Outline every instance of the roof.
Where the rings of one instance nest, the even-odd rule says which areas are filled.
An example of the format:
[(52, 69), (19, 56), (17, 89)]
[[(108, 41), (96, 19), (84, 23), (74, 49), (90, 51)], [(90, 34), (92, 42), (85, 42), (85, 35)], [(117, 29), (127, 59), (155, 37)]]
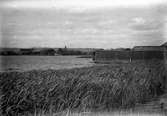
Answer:
[(167, 47), (167, 42), (165, 42), (165, 43), (160, 46), (163, 46)]
[(163, 46), (136, 46), (131, 50), (138, 51), (164, 51), (165, 49), (165, 47)]

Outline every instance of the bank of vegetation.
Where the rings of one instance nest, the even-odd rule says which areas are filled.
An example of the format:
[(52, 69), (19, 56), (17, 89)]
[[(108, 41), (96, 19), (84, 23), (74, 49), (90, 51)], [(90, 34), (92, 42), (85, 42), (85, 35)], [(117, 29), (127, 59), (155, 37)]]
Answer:
[(0, 103), (1, 113), (5, 116), (5, 115), (12, 116), (16, 116), (26, 114), (32, 114), (35, 112), (41, 112), (41, 111), (46, 113), (51, 112), (61, 112), (66, 110), (71, 111), (75, 111), (79, 112), (86, 111), (111, 111), (117, 109), (127, 109), (135, 107), (136, 104), (141, 103), (146, 103), (149, 99), (162, 94), (164, 90), (163, 81), (162, 81), (166, 74), (164, 62), (160, 61), (149, 61), (145, 62), (138, 61), (129, 63), (123, 62), (114, 62), (109, 65), (97, 66), (64, 70), (34, 70), (26, 72), (12, 72), (0, 73)]
[(6, 56), (19, 55), (26, 55), (41, 56), (47, 56), (62, 55), (74, 55), (87, 56), (91, 56), (94, 50), (95, 52), (95, 49), (91, 48), (93, 49), (89, 48), (3, 48), (5, 49), (0, 48), (0, 55)]

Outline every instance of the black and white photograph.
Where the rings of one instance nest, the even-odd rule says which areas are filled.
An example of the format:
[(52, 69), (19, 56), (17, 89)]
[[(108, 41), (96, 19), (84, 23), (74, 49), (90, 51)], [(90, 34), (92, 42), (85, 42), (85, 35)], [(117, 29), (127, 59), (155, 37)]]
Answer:
[(167, 0), (0, 0), (0, 116), (167, 116)]

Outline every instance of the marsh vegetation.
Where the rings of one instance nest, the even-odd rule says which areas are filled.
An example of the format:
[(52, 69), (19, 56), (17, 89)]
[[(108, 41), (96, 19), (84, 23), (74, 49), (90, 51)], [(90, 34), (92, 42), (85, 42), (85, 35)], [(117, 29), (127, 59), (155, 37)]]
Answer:
[(106, 112), (125, 109), (133, 109), (135, 105), (140, 103), (144, 103), (157, 96), (163, 93), (164, 87), (162, 79), (166, 74), (164, 63), (163, 61), (137, 61), (133, 62), (114, 62), (108, 65), (94, 66), (90, 67), (69, 69), (59, 70), (35, 70), (23, 72), (8, 72), (0, 73), (0, 88), (1, 112), (3, 115), (14, 116), (26, 114), (31, 114), (43, 112), (43, 113), (47, 113), (51, 112), (54, 113), (66, 111), (77, 112), (91, 111), (92, 112), (101, 111)]

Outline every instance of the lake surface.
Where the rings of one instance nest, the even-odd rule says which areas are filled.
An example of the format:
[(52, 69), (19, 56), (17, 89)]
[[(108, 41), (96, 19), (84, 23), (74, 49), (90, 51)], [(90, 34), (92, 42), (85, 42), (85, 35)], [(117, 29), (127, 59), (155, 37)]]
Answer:
[(77, 58), (77, 56), (0, 56), (0, 71), (24, 71), (36, 69), (38, 70), (39, 69), (45, 70), (46, 69), (65, 69), (70, 68), (85, 67), (94, 65), (94, 64), (91, 58)]

